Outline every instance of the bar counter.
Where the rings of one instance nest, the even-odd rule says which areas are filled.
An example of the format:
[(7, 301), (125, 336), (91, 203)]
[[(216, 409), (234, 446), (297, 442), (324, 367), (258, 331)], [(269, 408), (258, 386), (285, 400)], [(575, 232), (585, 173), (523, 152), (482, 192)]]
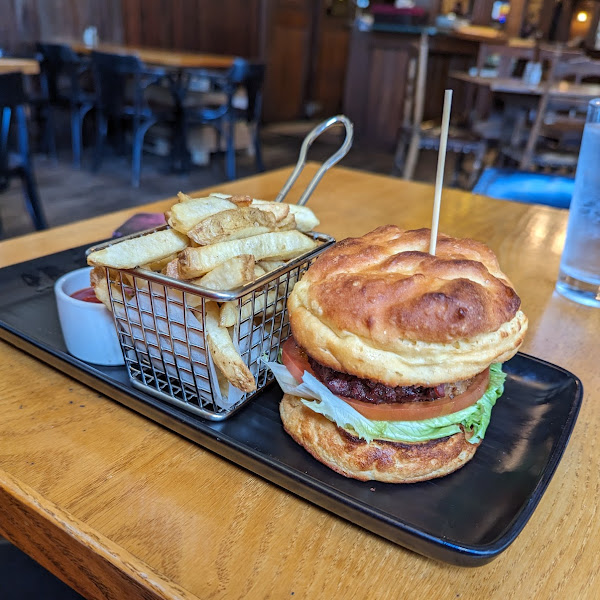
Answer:
[[(461, 191), (444, 191), (439, 230), (455, 236), (469, 236), (488, 242), (519, 294), (531, 325), (522, 351), (569, 369), (582, 379), (585, 393), (578, 421), (560, 465), (534, 514), (514, 543), (489, 565), (471, 569), (449, 566), (408, 551), (319, 508), (192, 443), (72, 379), (5, 342), (0, 342), (0, 533), (87, 598), (182, 598), (421, 598), (500, 599), (522, 595), (529, 598), (595, 598), (597, 593), (600, 514), (596, 507), (600, 482), (600, 455), (597, 432), (600, 427), (600, 372), (598, 365), (600, 311), (573, 304), (553, 292), (568, 213), (547, 207), (493, 200)], [(309, 203), (321, 220), (320, 230), (339, 239), (362, 234), (382, 224), (394, 223), (406, 228), (429, 226), (433, 199), (432, 186), (336, 167), (325, 176)], [(171, 200), (115, 213), (0, 243), (0, 266), (4, 266), (106, 238), (132, 213), (166, 210)], [(282, 169), (209, 189), (273, 199), (291, 170)], [(317, 167), (310, 164), (297, 186), (302, 190)]]

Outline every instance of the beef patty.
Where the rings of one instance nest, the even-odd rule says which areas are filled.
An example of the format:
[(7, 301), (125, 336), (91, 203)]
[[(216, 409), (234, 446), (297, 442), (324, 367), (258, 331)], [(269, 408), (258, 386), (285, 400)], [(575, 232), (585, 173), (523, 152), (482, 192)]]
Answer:
[(354, 376), (346, 373), (340, 372), (322, 365), (308, 356), (309, 363), (317, 378), (333, 393), (339, 396), (348, 397), (375, 404), (417, 402), (436, 400), (446, 395), (445, 390), (446, 383), (434, 387), (417, 386), (400, 386), (392, 387), (379, 382)]

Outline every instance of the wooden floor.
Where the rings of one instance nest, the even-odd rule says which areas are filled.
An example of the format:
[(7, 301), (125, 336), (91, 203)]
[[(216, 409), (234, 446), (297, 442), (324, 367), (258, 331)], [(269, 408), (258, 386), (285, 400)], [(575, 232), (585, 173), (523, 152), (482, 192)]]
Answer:
[[(57, 162), (41, 154), (34, 154), (35, 171), (43, 206), (51, 227), (175, 195), (179, 191), (190, 191), (219, 184), (225, 180), (222, 156), (215, 156), (208, 167), (193, 166), (189, 175), (179, 175), (168, 172), (168, 159), (145, 153), (143, 158), (141, 184), (138, 189), (130, 187), (130, 157), (113, 154), (108, 155), (98, 173), (90, 171), (91, 151), (85, 150), (82, 169), (76, 169), (71, 166), (71, 153), (68, 144), (61, 144)], [(309, 122), (267, 127), (263, 130), (262, 139), (265, 166), (267, 170), (295, 164), (303, 137), (313, 127)], [(25, 210), (20, 182), (13, 179), (9, 189), (0, 195), (0, 218), (2, 225), (2, 237), (6, 238), (25, 234), (33, 230), (29, 217)], [(348, 167), (386, 174), (392, 171), (393, 158), (391, 154), (372, 152), (355, 145), (340, 164)], [(322, 161), (334, 152), (339, 144), (335, 136), (325, 136), (323, 141), (319, 140), (310, 148), (309, 159)], [(435, 170), (435, 157), (432, 153), (422, 152), (415, 178), (419, 180), (433, 182)], [(240, 151), (237, 156), (238, 178), (256, 173), (253, 158)]]

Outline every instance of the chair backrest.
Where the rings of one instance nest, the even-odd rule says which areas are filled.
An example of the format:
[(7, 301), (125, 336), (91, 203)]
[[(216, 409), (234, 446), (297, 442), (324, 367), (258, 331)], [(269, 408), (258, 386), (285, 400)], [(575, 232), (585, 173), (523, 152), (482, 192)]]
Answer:
[(480, 45), (476, 67), (478, 76), (490, 62), (496, 68), (496, 76), (500, 78), (504, 78), (521, 75), (517, 70), (518, 66), (524, 61), (534, 60), (537, 49), (533, 46), (518, 46), (483, 43)]
[(42, 74), (46, 79), (48, 98), (52, 101), (56, 101), (60, 94), (60, 81), (62, 76), (68, 76), (71, 88), (68, 94), (74, 98), (79, 95), (81, 91), (79, 79), (83, 62), (81, 58), (76, 54), (70, 46), (62, 44), (42, 43), (37, 43), (36, 48), (42, 57), (40, 64)]
[(405, 89), (402, 105), (402, 113), (401, 124), (404, 129), (419, 128), (423, 120), (429, 51), (429, 37), (427, 33), (422, 33), (418, 42), (406, 44), (403, 48), (407, 54), (406, 72), (403, 76)]
[(567, 80), (571, 80), (576, 83), (582, 83), (590, 80), (596, 82), (600, 81), (600, 60), (596, 60), (582, 56), (575, 59), (569, 60), (559, 61), (555, 67), (554, 77), (555, 81)]
[(564, 43), (541, 43), (539, 49), (539, 60), (544, 64), (548, 80), (553, 80), (556, 76), (555, 69), (560, 64), (585, 57), (581, 49), (567, 48)]
[(122, 55), (92, 51), (91, 56), (91, 62), (95, 85), (98, 107), (107, 114), (119, 114), (126, 103), (127, 82), (133, 79), (137, 81), (144, 70), (144, 66), (141, 60), (136, 55)]
[(10, 73), (0, 74), (0, 109), (7, 108), (15, 108), (26, 103), (26, 95), (24, 90), (23, 75), (19, 72), (12, 72)]
[(247, 96), (247, 101), (246, 118), (248, 122), (259, 120), (262, 107), (262, 95), (265, 73), (265, 65), (262, 63), (254, 63), (242, 58), (236, 58), (228, 73), (228, 79), (233, 85), (237, 87), (241, 86), (245, 88)]
[(553, 93), (553, 86), (563, 81), (570, 81), (574, 83), (583, 83), (591, 80), (596, 82), (600, 81), (600, 61), (581, 56), (573, 60), (558, 60), (554, 66), (552, 79), (548, 82), (539, 103), (534, 123), (520, 165), (521, 169), (527, 169), (535, 159), (537, 143), (542, 135), (553, 138), (556, 150), (565, 153), (564, 163), (575, 164), (574, 157), (579, 147), (586, 118), (587, 110), (590, 98), (585, 96), (577, 97), (563, 97)]

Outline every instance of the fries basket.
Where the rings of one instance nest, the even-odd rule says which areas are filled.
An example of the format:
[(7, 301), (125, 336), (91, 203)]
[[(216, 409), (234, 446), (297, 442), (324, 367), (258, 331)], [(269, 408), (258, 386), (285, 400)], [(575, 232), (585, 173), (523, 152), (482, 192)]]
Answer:
[[(308, 235), (319, 244), (315, 248), (290, 260), (253, 281), (231, 291), (215, 291), (143, 268), (129, 269), (104, 268), (111, 309), (129, 377), (135, 387), (164, 401), (176, 405), (190, 413), (217, 421), (227, 418), (265, 388), (274, 378), (265, 363), (277, 360), (281, 346), (291, 333), (286, 306), (289, 293), (320, 253), (335, 242), (332, 237), (311, 231)], [(341, 124), (345, 127), (346, 135), (341, 147), (322, 164), (299, 198), (298, 205), (305, 204), (325, 172), (347, 153), (352, 143), (353, 126), (346, 116), (338, 115), (318, 124), (303, 140), (297, 164), (274, 201), (282, 203), (305, 165), (308, 148), (321, 133), (332, 126)], [(231, 374), (226, 378), (223, 371), (232, 364), (245, 373), (247, 367), (257, 387), (252, 391), (243, 391), (231, 384)], [(233, 326), (226, 328), (215, 322), (216, 304), (228, 303), (229, 315), (234, 311)], [(168, 228), (163, 226), (89, 248), (87, 254), (105, 249), (109, 246)], [(215, 331), (225, 335), (222, 346), (216, 342)], [(252, 386), (239, 385), (247, 390)]]
[[(195, 414), (213, 420), (224, 420), (262, 390), (273, 378), (264, 362), (277, 360), (281, 344), (290, 336), (290, 330), (286, 306), (287, 297), (292, 288), (321, 252), (334, 243), (334, 239), (324, 234), (311, 232), (310, 236), (320, 244), (317, 248), (288, 262), (281, 267), (236, 290), (228, 291), (209, 290), (144, 269), (123, 269), (105, 268), (113, 316), (129, 377), (134, 387)], [(245, 393), (229, 384), (220, 374), (208, 349), (206, 330), (206, 304), (213, 302), (234, 302), (237, 313), (236, 323), (230, 332), (234, 345), (256, 381), (256, 391)], [(88, 253), (105, 248), (121, 239), (88, 249)], [(148, 234), (155, 229), (132, 235), (128, 239)]]

